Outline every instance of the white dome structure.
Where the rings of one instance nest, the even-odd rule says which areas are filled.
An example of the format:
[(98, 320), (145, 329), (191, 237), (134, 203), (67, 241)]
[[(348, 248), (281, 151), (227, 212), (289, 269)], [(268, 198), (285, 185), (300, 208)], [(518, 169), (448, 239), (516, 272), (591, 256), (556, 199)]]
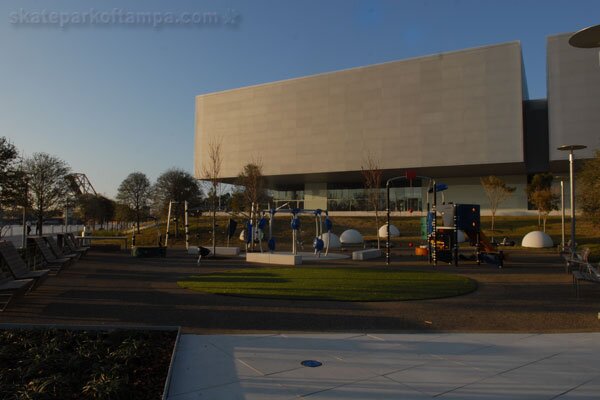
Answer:
[(351, 229), (344, 231), (340, 236), (340, 240), (341, 244), (362, 244), (363, 242), (363, 236), (358, 231), (353, 229)]
[(321, 235), (321, 238), (324, 242), (325, 247), (329, 247), (331, 249), (336, 248), (340, 248), (341, 246), (341, 242), (339, 237), (335, 234), (330, 232), (326, 232)]
[(525, 235), (522, 240), (522, 246), (530, 248), (546, 248), (554, 246), (553, 241), (550, 236), (545, 233), (541, 231), (532, 231)]
[[(399, 230), (395, 225), (391, 224), (390, 224), (390, 237), (396, 237), (400, 236), (400, 234)], [(379, 228), (378, 233), (379, 237), (382, 238), (387, 238), (387, 224), (385, 224)]]
[[(261, 230), (257, 228), (254, 229), (254, 234), (253, 238), (255, 242), (258, 242), (259, 240), (263, 240), (264, 236), (264, 232)], [(239, 239), (240, 241), (244, 242), (246, 241), (246, 237), (245, 234), (246, 230), (245, 229), (240, 232)]]

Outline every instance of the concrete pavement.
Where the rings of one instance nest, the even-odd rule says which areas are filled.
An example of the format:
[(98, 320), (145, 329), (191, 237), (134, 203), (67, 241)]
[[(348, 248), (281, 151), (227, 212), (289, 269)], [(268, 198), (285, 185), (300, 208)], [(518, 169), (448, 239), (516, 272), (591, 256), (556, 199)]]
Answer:
[[(314, 400), (353, 399), (545, 399), (600, 399), (600, 333), (542, 334), (465, 334), (459, 333), (433, 334), (337, 334), (220, 335), (183, 335), (176, 355), (168, 400), (214, 399), (275, 400), (303, 398)], [(301, 366), (303, 360), (318, 360), (323, 365), (315, 368)]]

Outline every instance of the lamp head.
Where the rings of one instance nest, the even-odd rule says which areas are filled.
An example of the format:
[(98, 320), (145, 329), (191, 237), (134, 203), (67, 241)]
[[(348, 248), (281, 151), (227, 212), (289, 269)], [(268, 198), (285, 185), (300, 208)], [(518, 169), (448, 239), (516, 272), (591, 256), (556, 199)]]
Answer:
[(570, 151), (579, 150), (587, 148), (587, 146), (583, 145), (563, 145), (559, 147), (558, 146), (557, 150), (564, 151)]
[(600, 25), (596, 25), (594, 26), (588, 27), (581, 30), (572, 35), (569, 39), (569, 44), (574, 47), (581, 48), (596, 48), (600, 47)]

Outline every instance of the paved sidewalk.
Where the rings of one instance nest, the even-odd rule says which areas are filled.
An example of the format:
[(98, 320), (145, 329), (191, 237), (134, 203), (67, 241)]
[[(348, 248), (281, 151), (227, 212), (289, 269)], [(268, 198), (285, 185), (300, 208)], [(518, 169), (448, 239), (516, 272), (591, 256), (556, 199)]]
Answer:
[[(274, 400), (304, 397), (312, 400), (407, 399), (600, 399), (600, 333), (546, 334), (449, 334), (322, 334), (256, 335), (182, 335), (176, 356), (169, 394), (169, 400), (214, 399)], [(303, 360), (318, 360), (323, 365), (315, 368), (301, 366)]]

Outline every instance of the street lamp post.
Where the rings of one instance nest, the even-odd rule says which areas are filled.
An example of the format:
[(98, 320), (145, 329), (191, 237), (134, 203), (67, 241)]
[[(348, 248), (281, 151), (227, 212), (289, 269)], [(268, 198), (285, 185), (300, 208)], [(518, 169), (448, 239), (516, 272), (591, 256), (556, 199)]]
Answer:
[(564, 180), (564, 176), (555, 176), (554, 178), (559, 180), (560, 184), (560, 200), (561, 222), (561, 243), (560, 252), (564, 251), (565, 245), (565, 213)]
[(571, 256), (573, 259), (575, 255), (575, 234), (576, 230), (575, 211), (575, 192), (574, 169), (574, 157), (573, 152), (576, 150), (580, 150), (588, 147), (584, 145), (564, 145), (557, 148), (557, 150), (564, 151), (569, 151), (569, 168), (570, 190), (570, 205), (571, 227), (571, 244), (570, 248)]
[(564, 181), (561, 177), (560, 183), (561, 203), (561, 251), (564, 251), (565, 245), (565, 204), (564, 199), (565, 201), (564, 194)]

